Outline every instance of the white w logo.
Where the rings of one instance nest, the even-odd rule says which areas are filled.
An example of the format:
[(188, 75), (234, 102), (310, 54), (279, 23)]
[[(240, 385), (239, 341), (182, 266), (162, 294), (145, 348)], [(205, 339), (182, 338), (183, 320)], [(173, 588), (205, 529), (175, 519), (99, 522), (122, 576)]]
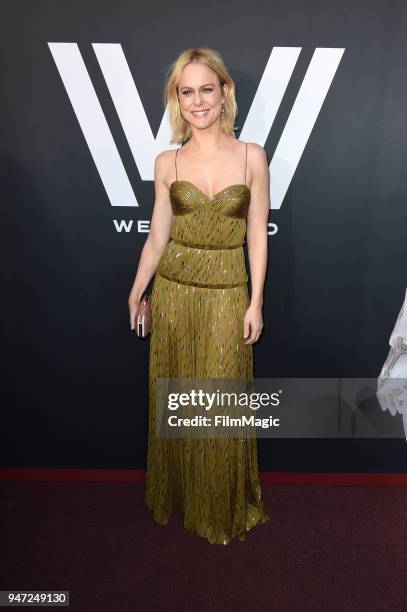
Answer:
[[(89, 75), (76, 43), (48, 43), (52, 55), (112, 206), (139, 206)], [(276, 209), (280, 208), (343, 54), (344, 48), (316, 48), (279, 141), (270, 165), (270, 192), (271, 208)], [(154, 158), (161, 150), (170, 148), (170, 126), (166, 109), (155, 139), (120, 44), (94, 43), (93, 47), (135, 161), (143, 180), (154, 180)], [(264, 146), (274, 121), (302, 47), (274, 47), (271, 53), (241, 134), (242, 140), (256, 142)]]

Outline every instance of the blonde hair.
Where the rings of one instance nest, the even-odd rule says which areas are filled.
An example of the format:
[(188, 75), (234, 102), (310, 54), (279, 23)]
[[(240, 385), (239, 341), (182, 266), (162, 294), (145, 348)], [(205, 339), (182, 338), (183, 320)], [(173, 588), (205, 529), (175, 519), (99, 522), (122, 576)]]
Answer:
[(235, 97), (235, 84), (219, 52), (206, 47), (199, 47), (185, 50), (178, 57), (170, 66), (168, 71), (164, 89), (164, 106), (168, 106), (169, 118), (172, 130), (172, 136), (170, 143), (182, 144), (190, 138), (192, 133), (190, 127), (181, 114), (178, 96), (178, 87), (181, 77), (181, 73), (186, 65), (193, 62), (198, 62), (206, 65), (210, 68), (217, 74), (224, 97), (224, 111), (221, 115), (221, 128), (226, 134), (235, 136), (234, 131), (240, 128), (234, 122), (238, 112), (238, 109)]

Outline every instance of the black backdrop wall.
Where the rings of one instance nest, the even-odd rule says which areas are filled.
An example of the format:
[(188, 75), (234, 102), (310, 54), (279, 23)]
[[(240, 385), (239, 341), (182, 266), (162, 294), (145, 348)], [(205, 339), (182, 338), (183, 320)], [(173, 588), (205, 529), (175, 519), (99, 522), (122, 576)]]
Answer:
[[(153, 159), (159, 151), (170, 147), (162, 100), (165, 73), (171, 61), (186, 47), (205, 45), (220, 50), (237, 84), (239, 138), (260, 143), (267, 151), (271, 170), (270, 259), (265, 292), (263, 337), (254, 349), (256, 377), (377, 377), (388, 352), (388, 340), (404, 297), (406, 286), (406, 119), (407, 5), (401, 1), (260, 1), (206, 2), (203, 10), (186, 2), (57, 2), (4, 1), (1, 31), (2, 110), (1, 164), (2, 202), (2, 343), (3, 349), (1, 466), (145, 468), (148, 400), (148, 346), (129, 332), (127, 300), (154, 204)], [(405, 440), (259, 440), (260, 470), (331, 471), (406, 471), (407, 453)], [(300, 130), (309, 124), (309, 135)]]

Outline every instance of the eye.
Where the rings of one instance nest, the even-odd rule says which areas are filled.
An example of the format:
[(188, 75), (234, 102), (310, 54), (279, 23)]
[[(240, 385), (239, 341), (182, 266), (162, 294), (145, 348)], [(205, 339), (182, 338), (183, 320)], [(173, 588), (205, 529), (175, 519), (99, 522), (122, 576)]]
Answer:
[[(203, 91), (207, 93), (209, 93), (213, 91), (213, 88), (209, 87), (205, 87), (207, 88), (203, 88), (202, 92)], [(192, 90), (185, 90), (181, 93), (184, 95), (188, 95), (193, 92), (192, 91)]]

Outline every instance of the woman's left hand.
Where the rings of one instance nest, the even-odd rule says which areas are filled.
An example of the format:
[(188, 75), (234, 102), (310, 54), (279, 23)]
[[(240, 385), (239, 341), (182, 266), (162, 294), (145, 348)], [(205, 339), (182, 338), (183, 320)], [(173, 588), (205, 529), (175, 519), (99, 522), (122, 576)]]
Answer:
[(248, 338), (243, 344), (251, 344), (257, 341), (259, 338), (263, 328), (262, 307), (260, 306), (250, 305), (245, 315), (244, 320), (244, 338)]

